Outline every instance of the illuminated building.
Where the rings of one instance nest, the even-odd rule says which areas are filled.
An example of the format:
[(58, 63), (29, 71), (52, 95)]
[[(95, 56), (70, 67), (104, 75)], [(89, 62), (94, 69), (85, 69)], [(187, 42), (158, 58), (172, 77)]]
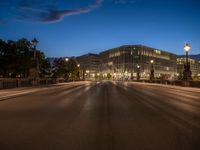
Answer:
[(153, 63), (154, 68), (155, 78), (169, 79), (173, 79), (176, 77), (177, 73), (177, 56), (174, 54), (157, 49), (141, 45), (127, 45), (123, 46), (111, 49), (105, 51), (100, 53), (101, 64), (102, 74), (111, 74), (113, 79), (119, 80), (123, 80), (136, 79), (137, 77), (138, 72), (139, 72), (141, 79), (149, 79), (151, 68), (151, 60), (153, 60), (154, 64)]
[[(190, 69), (192, 73), (192, 77), (194, 78), (196, 77), (200, 77), (200, 61), (193, 59), (189, 58), (188, 60), (190, 65)], [(180, 77), (181, 79), (181, 75), (183, 74), (184, 69), (184, 65), (186, 61), (186, 58), (184, 57), (178, 57), (177, 60), (177, 73)]]
[(92, 80), (98, 77), (96, 76), (99, 76), (100, 68), (100, 59), (98, 54), (94, 54), (90, 53), (89, 54), (83, 55), (76, 58), (79, 64), (80, 64), (81, 78), (88, 80)]

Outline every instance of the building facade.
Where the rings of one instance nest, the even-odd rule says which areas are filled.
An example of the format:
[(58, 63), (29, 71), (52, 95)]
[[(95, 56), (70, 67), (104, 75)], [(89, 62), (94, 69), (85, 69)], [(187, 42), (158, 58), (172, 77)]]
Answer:
[[(160, 78), (171, 79), (176, 77), (177, 73), (177, 56), (174, 54), (170, 53), (157, 49), (141, 45), (125, 45), (127, 46), (123, 46), (116, 48), (110, 49), (106, 51), (100, 53), (101, 65), (101, 72), (105, 78), (108, 75), (113, 77), (111, 78), (118, 80), (122, 80), (126, 79), (127, 80), (136, 78), (139, 73), (142, 80), (143, 79), (149, 79), (151, 67), (153, 66), (155, 74), (155, 78)], [(154, 64), (150, 64), (151, 60), (153, 60)]]
[[(189, 60), (188, 60), (190, 65), (190, 69), (192, 73), (192, 77), (193, 79), (198, 78), (200, 77), (200, 61), (193, 59), (189, 58)], [(186, 62), (186, 58), (184, 57), (178, 57), (177, 60), (177, 75), (178, 73), (180, 80), (182, 77), (182, 76), (184, 69), (184, 65)]]
[(76, 58), (78, 62), (80, 65), (81, 78), (84, 79), (89, 79), (93, 80), (93, 79), (97, 78), (97, 75), (98, 77), (101, 70), (100, 65), (100, 58), (98, 54), (94, 54), (90, 53), (89, 54), (83, 55)]

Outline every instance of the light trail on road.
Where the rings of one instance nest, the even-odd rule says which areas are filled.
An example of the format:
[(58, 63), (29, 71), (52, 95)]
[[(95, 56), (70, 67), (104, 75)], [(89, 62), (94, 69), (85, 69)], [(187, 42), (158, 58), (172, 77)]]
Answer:
[(196, 150), (200, 149), (200, 90), (196, 89), (192, 90), (187, 88), (138, 83), (104, 82), (88, 82), (75, 85), (71, 84), (49, 89), (44, 89), (40, 91), (25, 95), (11, 98), (8, 100), (0, 101), (0, 150), (79, 150), (169, 150)]

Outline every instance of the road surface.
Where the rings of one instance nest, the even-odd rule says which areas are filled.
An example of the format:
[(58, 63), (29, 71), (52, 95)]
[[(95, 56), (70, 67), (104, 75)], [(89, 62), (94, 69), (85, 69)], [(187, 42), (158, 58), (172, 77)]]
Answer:
[(200, 150), (200, 89), (186, 88), (168, 86), (137, 83), (103, 82), (84, 82), (77, 85), (72, 82), (71, 86), (67, 85), (56, 87), (51, 87), (12, 97), (7, 93), (7, 97), (0, 101), (0, 150)]

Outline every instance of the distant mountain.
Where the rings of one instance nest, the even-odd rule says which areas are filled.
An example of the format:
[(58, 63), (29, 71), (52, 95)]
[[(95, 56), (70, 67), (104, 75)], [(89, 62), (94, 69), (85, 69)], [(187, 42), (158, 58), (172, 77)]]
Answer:
[[(189, 55), (189, 57), (193, 59), (198, 60), (200, 61), (200, 54), (195, 54), (197, 55)], [(178, 55), (178, 57), (185, 57), (185, 55)]]

